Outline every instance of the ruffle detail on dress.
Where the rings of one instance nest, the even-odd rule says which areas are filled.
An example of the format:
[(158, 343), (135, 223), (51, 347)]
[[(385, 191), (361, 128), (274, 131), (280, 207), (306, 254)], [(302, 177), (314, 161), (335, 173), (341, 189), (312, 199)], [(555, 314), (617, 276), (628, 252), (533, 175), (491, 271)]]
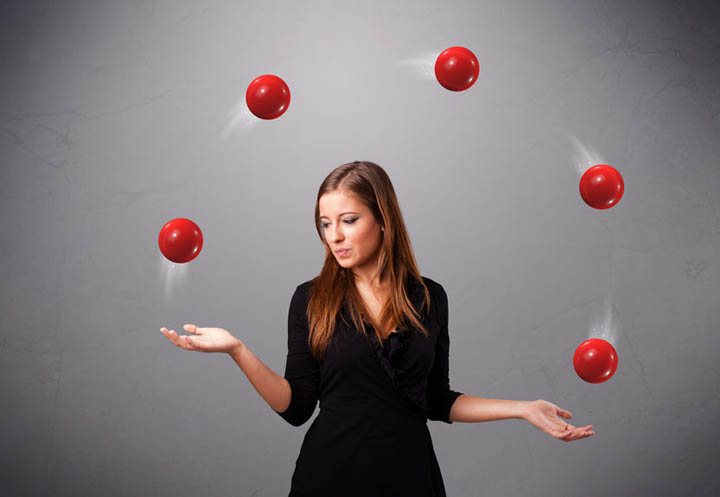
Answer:
[(406, 328), (401, 328), (389, 335), (381, 345), (372, 326), (366, 323), (366, 327), (375, 357), (381, 367), (389, 377), (393, 385), (415, 409), (425, 413), (429, 410), (424, 387), (399, 365), (403, 352), (407, 347), (410, 330)]

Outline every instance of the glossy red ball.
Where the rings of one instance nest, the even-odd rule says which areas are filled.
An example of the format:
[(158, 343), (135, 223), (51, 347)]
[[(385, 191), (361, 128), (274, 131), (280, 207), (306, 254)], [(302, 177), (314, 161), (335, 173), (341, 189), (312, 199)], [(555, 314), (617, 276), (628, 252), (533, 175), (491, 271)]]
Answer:
[(614, 168), (608, 165), (600, 164), (590, 168), (582, 175), (579, 185), (580, 194), (584, 201), (590, 206), (597, 209), (607, 209), (617, 204), (623, 195), (624, 191), (624, 182), (621, 174)]
[(612, 377), (616, 371), (618, 362), (618, 357), (615, 349), (610, 343), (605, 340), (597, 338), (593, 338), (585, 341), (576, 348), (573, 359), (573, 364), (575, 371), (582, 380), (591, 383), (601, 383), (606, 381)]
[(171, 261), (177, 263), (185, 263), (190, 261), (199, 255), (203, 245), (203, 235), (198, 225), (189, 219), (181, 218), (176, 218), (166, 223), (160, 231), (158, 239), (159, 248), (165, 257)]
[(284, 114), (289, 106), (291, 97), (288, 85), (279, 77), (272, 75), (263, 75), (254, 79), (249, 85), (246, 91), (246, 102), (249, 109), (256, 117), (267, 120), (274, 119)]
[(435, 74), (438, 82), (447, 89), (453, 91), (463, 91), (471, 87), (477, 79), (479, 72), (479, 62), (473, 52), (464, 47), (456, 46), (447, 49), (440, 53), (435, 62)]

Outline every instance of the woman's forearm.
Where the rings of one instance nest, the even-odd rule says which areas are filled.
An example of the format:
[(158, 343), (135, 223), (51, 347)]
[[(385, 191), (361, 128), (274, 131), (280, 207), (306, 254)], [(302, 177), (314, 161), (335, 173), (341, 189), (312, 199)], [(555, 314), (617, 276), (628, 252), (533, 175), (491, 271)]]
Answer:
[(291, 389), (287, 380), (270, 369), (243, 343), (234, 348), (229, 354), (245, 374), (255, 389), (264, 400), (269, 404), (271, 408), (278, 412), (283, 412), (289, 407), (291, 399)]
[(449, 417), (450, 421), (467, 423), (491, 421), (516, 418), (520, 419), (524, 419), (525, 415), (525, 406), (529, 403), (526, 401), (520, 401), (500, 399), (491, 399), (462, 394), (454, 402), (451, 408)]

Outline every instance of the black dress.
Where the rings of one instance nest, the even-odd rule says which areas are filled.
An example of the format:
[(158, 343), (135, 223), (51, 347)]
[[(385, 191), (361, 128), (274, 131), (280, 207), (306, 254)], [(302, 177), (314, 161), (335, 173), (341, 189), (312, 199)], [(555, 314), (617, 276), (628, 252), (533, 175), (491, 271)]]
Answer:
[[(291, 299), (288, 321), (288, 351), (285, 374), (293, 392), (288, 410), (277, 414), (294, 426), (300, 426), (311, 418), (319, 399), (320, 411), (305, 435), (292, 477), (289, 497), (351, 497), (358, 496), (409, 497), (446, 497), (443, 480), (427, 425), (427, 419), (452, 423), (448, 418), (451, 406), (461, 393), (450, 389), (448, 373), (449, 347), (447, 294), (442, 286), (429, 278), (423, 277), (431, 298), (431, 309), (421, 308), (422, 323), (430, 333), (428, 338), (408, 323), (400, 326), (380, 344), (372, 326), (365, 322), (367, 332), (364, 337), (354, 327), (345, 325), (339, 317), (324, 359), (320, 363), (312, 356), (307, 342), (309, 330), (306, 314), (311, 281), (300, 284)], [(411, 276), (406, 289), (415, 309), (419, 312), (423, 287)]]

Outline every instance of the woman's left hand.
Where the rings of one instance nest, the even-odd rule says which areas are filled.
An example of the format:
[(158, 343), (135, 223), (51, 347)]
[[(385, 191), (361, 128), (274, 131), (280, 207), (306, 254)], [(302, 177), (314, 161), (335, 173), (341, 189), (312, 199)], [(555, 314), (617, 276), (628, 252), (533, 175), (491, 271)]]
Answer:
[(558, 416), (568, 419), (573, 418), (570, 412), (560, 408), (552, 403), (542, 399), (538, 399), (527, 403), (524, 419), (545, 433), (566, 442), (589, 437), (596, 433), (592, 430), (592, 425), (588, 425), (583, 427), (575, 427), (562, 420)]

